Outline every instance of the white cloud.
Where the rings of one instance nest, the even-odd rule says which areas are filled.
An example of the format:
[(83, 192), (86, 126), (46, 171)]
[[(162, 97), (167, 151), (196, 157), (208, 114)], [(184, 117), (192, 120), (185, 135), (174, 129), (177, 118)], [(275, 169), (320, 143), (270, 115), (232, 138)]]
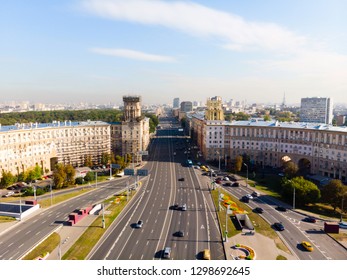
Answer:
[(98, 54), (104, 55), (121, 57), (130, 59), (146, 61), (159, 62), (174, 62), (175, 58), (168, 56), (164, 56), (160, 55), (150, 54), (138, 51), (127, 49), (119, 49), (99, 48), (93, 48), (89, 50), (91, 51)]
[(270, 50), (275, 50), (283, 52), (293, 51), (308, 43), (305, 37), (297, 35), (283, 27), (272, 23), (256, 22), (248, 21), (239, 16), (214, 9), (191, 2), (175, 1), (149, 0), (81, 0), (83, 8), (89, 12), (96, 15), (117, 20), (123, 20), (150, 25), (158, 25), (177, 30), (195, 36), (211, 37), (220, 40), (222, 45), (233, 50), (245, 50), (249, 49)]

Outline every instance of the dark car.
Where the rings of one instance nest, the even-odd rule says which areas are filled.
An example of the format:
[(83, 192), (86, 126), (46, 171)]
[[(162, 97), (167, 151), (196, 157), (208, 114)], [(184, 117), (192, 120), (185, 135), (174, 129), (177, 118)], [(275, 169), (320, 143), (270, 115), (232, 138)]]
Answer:
[(279, 231), (283, 231), (284, 229), (284, 228), (283, 224), (279, 222), (275, 222), (273, 225), (275, 229)]
[(303, 221), (312, 223), (316, 223), (316, 219), (313, 217), (305, 217), (303, 220)]
[(171, 206), (170, 209), (174, 210), (178, 210), (179, 209), (179, 205), (177, 204), (175, 204)]
[(241, 186), (240, 185), (238, 182), (234, 182), (232, 185), (232, 186), (237, 187)]
[(260, 213), (260, 214), (264, 212), (264, 210), (262, 208), (258, 207), (257, 206), (254, 210), (254, 212), (259, 213)]
[(179, 178), (178, 181), (182, 181), (186, 180), (182, 177), (183, 178)]
[(218, 178), (214, 181), (218, 184), (219, 184), (223, 181), (222, 180)]
[(283, 212), (286, 212), (288, 210), (284, 207), (282, 206), (278, 206), (277, 205), (276, 210)]
[(141, 228), (143, 225), (143, 221), (141, 220), (139, 220), (135, 226), (137, 228)]
[(175, 233), (174, 235), (178, 237), (184, 237), (184, 231), (180, 230), (176, 232)]
[(244, 196), (241, 198), (242, 203), (243, 202), (248, 203), (250, 199), (248, 198), (250, 197)]

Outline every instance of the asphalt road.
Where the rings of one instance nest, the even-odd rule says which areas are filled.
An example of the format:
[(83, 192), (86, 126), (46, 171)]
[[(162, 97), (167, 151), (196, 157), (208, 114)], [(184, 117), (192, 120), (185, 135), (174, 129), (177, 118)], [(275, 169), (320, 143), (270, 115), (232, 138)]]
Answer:
[(43, 210), (29, 218), (17, 223), (14, 227), (2, 234), (0, 242), (0, 260), (6, 260), (19, 259), (25, 255), (33, 246), (37, 244), (43, 239), (54, 231), (58, 227), (68, 221), (68, 215), (75, 210), (94, 204), (103, 200), (107, 197), (112, 195), (126, 187), (126, 179), (119, 180), (115, 180), (102, 183), (98, 183), (98, 187), (93, 191), (81, 195), (77, 197)]
[[(188, 259), (192, 260), (201, 258), (201, 252), (205, 249), (210, 249), (212, 259), (225, 259), (215, 210), (207, 186), (203, 186), (193, 168), (185, 165), (187, 157), (183, 150), (175, 148), (187, 146), (186, 138), (176, 138), (177, 130), (169, 124), (170, 129), (163, 129), (158, 132), (159, 138), (155, 138), (150, 149), (150, 155), (148, 160), (149, 180), (141, 188), (134, 198), (130, 207), (126, 209), (89, 256), (90, 259), (98, 260), (102, 259), (141, 260), (162, 259), (164, 247), (171, 247), (172, 251), (170, 259), (184, 260)], [(187, 205), (187, 211), (171, 209), (174, 204)], [(141, 228), (134, 228), (138, 220), (143, 220), (144, 224)], [(184, 237), (176, 237), (175, 233), (181, 229), (184, 233)], [(177, 180), (184, 177), (184, 181)]]
[[(283, 204), (275, 199), (265, 195), (261, 195), (261, 196), (250, 201), (248, 204), (251, 208), (260, 207), (264, 209), (264, 213), (260, 214), (271, 224), (275, 222), (280, 222), (284, 225), (285, 229), (284, 231), (277, 231), (278, 235), (282, 238), (293, 253), (297, 255), (300, 260), (347, 260), (347, 250), (326, 234), (323, 230), (324, 224), (324, 220), (319, 220), (314, 224), (303, 221), (306, 215), (291, 210), (291, 206)], [(252, 193), (253, 189), (242, 186), (238, 187), (224, 187), (238, 198), (241, 198), (244, 194)], [(313, 252), (309, 252), (302, 247), (301, 242), (305, 240), (310, 242), (314, 248)], [(285, 212), (281, 212), (276, 209), (277, 205), (282, 205), (289, 209)]]

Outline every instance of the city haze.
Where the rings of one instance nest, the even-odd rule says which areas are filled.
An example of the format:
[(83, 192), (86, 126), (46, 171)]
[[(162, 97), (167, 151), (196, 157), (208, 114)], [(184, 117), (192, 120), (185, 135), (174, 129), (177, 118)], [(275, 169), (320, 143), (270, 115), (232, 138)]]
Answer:
[(347, 90), (346, 73), (347, 66), (345, 27), (347, 23), (343, 13), (347, 7), (346, 1), (280, 1), (220, 1), (106, 0), (79, 0), (25, 1), (16, 0), (3, 2), (0, 17), (2, 43), (0, 47), (0, 82), (1, 102), (20, 101), (47, 103), (120, 103), (123, 94), (137, 94), (142, 96), (146, 103), (171, 103), (172, 99), (205, 101), (209, 96), (220, 95), (224, 100), (235, 99), (250, 102), (281, 103), (285, 94), (287, 104), (299, 104), (302, 97), (329, 96), (337, 103), (342, 103)]

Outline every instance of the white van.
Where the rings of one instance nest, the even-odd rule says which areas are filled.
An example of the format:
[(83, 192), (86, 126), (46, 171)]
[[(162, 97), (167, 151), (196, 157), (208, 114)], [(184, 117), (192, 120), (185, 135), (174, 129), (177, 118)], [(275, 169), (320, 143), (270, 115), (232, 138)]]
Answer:
[(165, 247), (163, 255), (163, 258), (168, 259), (170, 258), (171, 254), (171, 247)]

